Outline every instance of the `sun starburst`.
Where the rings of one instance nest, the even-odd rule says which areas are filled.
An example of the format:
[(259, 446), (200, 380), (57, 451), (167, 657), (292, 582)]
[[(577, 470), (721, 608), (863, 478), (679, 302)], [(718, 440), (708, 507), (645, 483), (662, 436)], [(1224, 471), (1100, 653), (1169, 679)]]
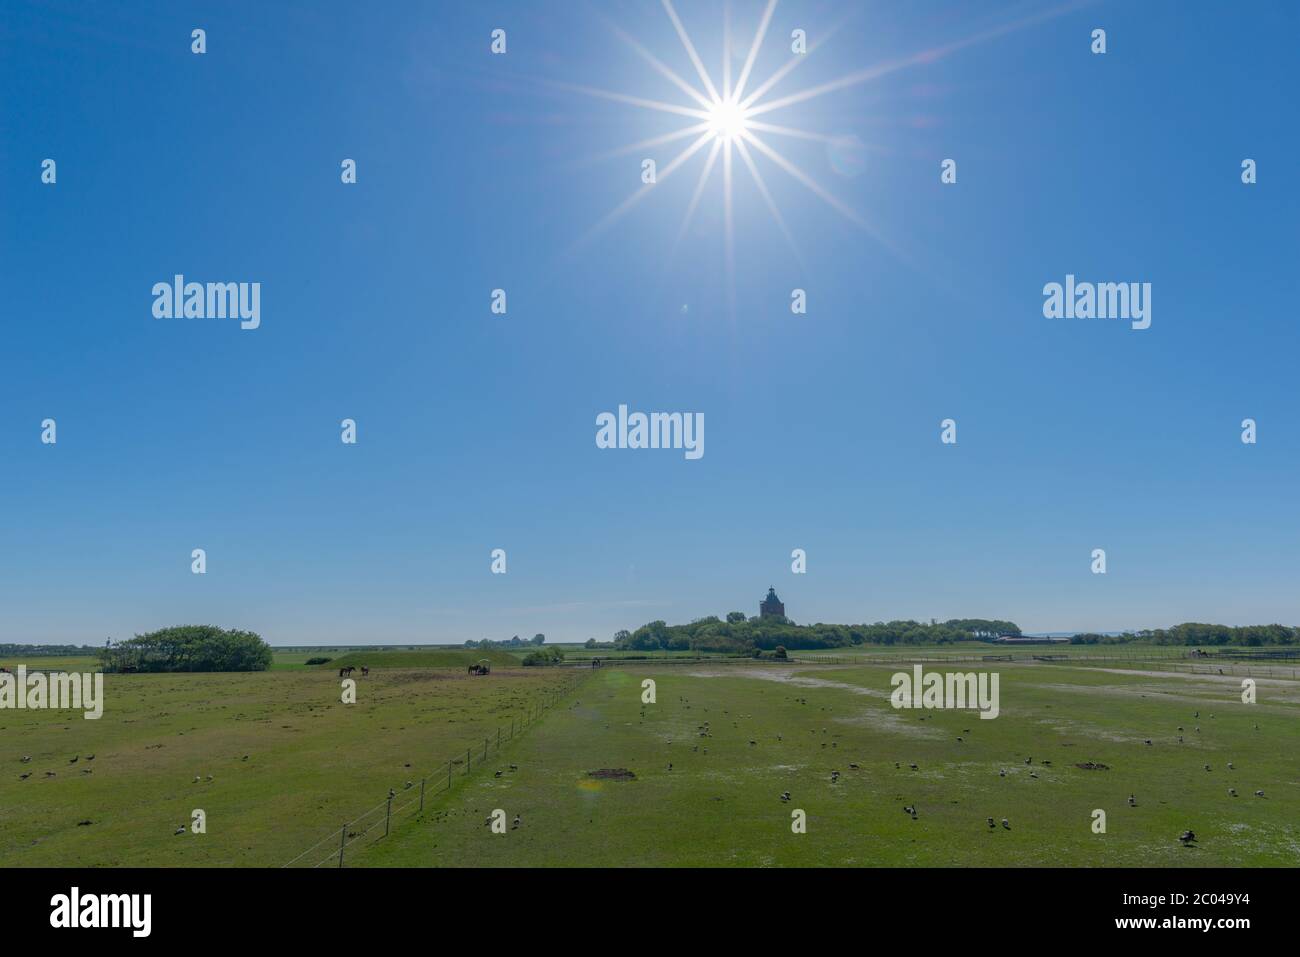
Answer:
[(584, 240), (598, 235), (646, 197), (655, 186), (677, 173), (698, 153), (706, 155), (670, 256), (685, 236), (714, 172), (720, 167), (726, 267), (730, 286), (734, 269), (734, 173), (737, 157), (781, 232), (799, 259), (799, 251), (754, 156), (786, 173), (856, 225), (868, 228), (865, 220), (765, 140), (767, 135), (833, 142), (836, 138), (790, 126), (758, 121), (754, 117), (773, 111), (766, 98), (818, 45), (811, 45), (806, 54), (798, 54), (750, 92), (746, 92), (779, 0), (767, 0), (740, 71), (733, 74), (731, 58), (731, 28), (729, 6), (724, 7), (723, 56), (717, 84), (705, 64), (671, 0), (659, 0), (696, 74), (698, 85), (682, 77), (630, 35), (611, 23), (611, 29), (657, 72), (689, 98), (686, 103), (663, 102), (587, 87), (573, 87), (579, 92), (690, 119), (688, 124), (675, 131), (625, 146), (607, 155), (622, 155), (686, 140), (684, 147), (658, 168), (653, 182), (642, 185), (589, 230)]
[(726, 266), (729, 300), (734, 296), (734, 168), (736, 155), (798, 261), (803, 260), (755, 157), (785, 174), (856, 227), (861, 228), (899, 256), (906, 257), (859, 213), (774, 147), (767, 137), (784, 137), (836, 145), (844, 139), (785, 123), (768, 122), (769, 115), (837, 91), (875, 81), (899, 70), (932, 63), (955, 52), (1062, 14), (1092, 1), (1078, 0), (935, 47), (881, 62), (806, 89), (777, 96), (772, 92), (839, 29), (831, 26), (747, 93), (754, 68), (779, 0), (766, 0), (746, 58), (732, 83), (730, 0), (724, 0), (722, 59), (719, 91), (671, 0), (659, 0), (698, 78), (699, 87), (681, 76), (637, 40), (611, 22), (610, 28), (641, 58), (689, 99), (685, 104), (660, 101), (584, 86), (562, 85), (577, 92), (688, 119), (689, 123), (676, 131), (634, 143), (605, 154), (614, 157), (683, 141), (687, 144), (658, 168), (655, 177), (631, 194), (588, 231), (583, 242), (602, 232), (700, 153), (706, 154), (669, 258), (686, 235), (714, 172), (720, 165)]

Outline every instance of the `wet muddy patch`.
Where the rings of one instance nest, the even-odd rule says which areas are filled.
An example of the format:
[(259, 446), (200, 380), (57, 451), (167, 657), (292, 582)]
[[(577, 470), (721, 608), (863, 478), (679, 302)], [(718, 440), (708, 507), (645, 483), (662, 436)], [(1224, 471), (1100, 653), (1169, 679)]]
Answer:
[(635, 780), (636, 776), (634, 772), (625, 768), (611, 769), (607, 769), (588, 770), (587, 775), (588, 779), (603, 780)]

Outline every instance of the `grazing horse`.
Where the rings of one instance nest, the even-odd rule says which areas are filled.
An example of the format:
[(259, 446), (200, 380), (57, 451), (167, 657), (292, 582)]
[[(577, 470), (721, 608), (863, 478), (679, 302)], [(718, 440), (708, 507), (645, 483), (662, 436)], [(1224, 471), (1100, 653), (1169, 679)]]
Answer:
[(354, 666), (349, 666), (340, 669), (339, 676), (342, 677), (350, 677), (355, 668)]
[(363, 676), (369, 676), (369, 670), (368, 666), (361, 666), (361, 671)]

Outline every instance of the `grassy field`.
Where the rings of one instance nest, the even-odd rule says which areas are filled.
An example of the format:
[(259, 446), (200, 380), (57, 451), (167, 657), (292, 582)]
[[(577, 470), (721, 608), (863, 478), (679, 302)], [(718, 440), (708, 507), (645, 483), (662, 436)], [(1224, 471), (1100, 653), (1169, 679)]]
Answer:
[[(104, 717), (90, 721), (73, 712), (4, 710), (0, 720), (0, 867), (26, 866), (281, 865), (357, 813), (382, 801), (389, 786), (398, 789), (525, 713), (535, 700), (576, 680), (574, 673), (539, 669), (495, 670), (490, 678), (470, 678), (463, 670), (379, 669), (358, 682), (357, 704), (341, 705), (338, 675), (326, 668), (238, 674), (106, 675)], [(174, 834), (197, 807), (207, 812), (208, 834)]]
[(486, 658), (493, 668), (519, 668), (522, 657), (498, 650), (429, 649), (413, 651), (383, 651), (379, 652), (359, 651), (350, 652), (318, 667), (322, 669), (339, 668), (347, 666), (379, 668), (451, 668), (464, 669)]
[[(394, 831), (351, 829), (347, 866), (893, 865), (1300, 866), (1300, 682), (1259, 678), (1257, 705), (1240, 703), (1240, 677), (1170, 672), (1179, 661), (1136, 652), (1133, 660), (1109, 661), (1078, 647), (1078, 658), (1062, 663), (990, 662), (952, 669), (999, 671), (1001, 716), (981, 721), (974, 712), (894, 710), (887, 697), (903, 652), (836, 665), (734, 661), (612, 661), (603, 668), (521, 668), (511, 652), (456, 649), (277, 652), (277, 668), (257, 674), (107, 675), (105, 716), (94, 722), (68, 712), (0, 711), (0, 866), (281, 865), (324, 840), (302, 863), (328, 858), (340, 825), (398, 792)], [(498, 751), (493, 737), (545, 698), (561, 703)], [(339, 703), (338, 666), (369, 664), (356, 706)], [(424, 814), (415, 813), (418, 781), (452, 759), (451, 790), (430, 791)], [(173, 834), (196, 807), (208, 813), (207, 835)], [(497, 807), (520, 827), (493, 836), (482, 822)], [(89, 668), (93, 661), (26, 659), (28, 667)], [(470, 678), (464, 667), (484, 656), (494, 663), (491, 677)], [(642, 679), (657, 681), (657, 704), (641, 706)], [(791, 810), (807, 812), (807, 834), (791, 833)], [(1107, 813), (1106, 834), (1091, 831), (1094, 808)], [(1199, 841), (1183, 848), (1177, 836), (1190, 827)], [(305, 659), (324, 653), (336, 660), (308, 668)], [(591, 776), (626, 769), (635, 777)]]
[[(354, 865), (392, 866), (854, 865), (1300, 866), (1300, 687), (1295, 682), (1260, 680), (1258, 705), (1241, 704), (1239, 679), (1135, 672), (1051, 664), (1001, 666), (1001, 716), (982, 721), (972, 711), (894, 711), (888, 700), (892, 667), (703, 666), (655, 671), (652, 665), (596, 672), (571, 703), (519, 742), (510, 759), (519, 769), (496, 778), (493, 765), (429, 806), (424, 815), (352, 861)], [(483, 822), (496, 807), (521, 826), (494, 836)], [(657, 704), (642, 706), (640, 681), (648, 675), (657, 679)], [(807, 812), (807, 834), (791, 833), (791, 810)], [(628, 769), (636, 777), (622, 780), (590, 776), (601, 769)], [(1094, 809), (1107, 812), (1107, 833), (1092, 833)], [(1187, 828), (1196, 832), (1197, 845), (1184, 848), (1177, 838)], [(1108, 770), (1080, 769), (1088, 762), (1108, 765)]]

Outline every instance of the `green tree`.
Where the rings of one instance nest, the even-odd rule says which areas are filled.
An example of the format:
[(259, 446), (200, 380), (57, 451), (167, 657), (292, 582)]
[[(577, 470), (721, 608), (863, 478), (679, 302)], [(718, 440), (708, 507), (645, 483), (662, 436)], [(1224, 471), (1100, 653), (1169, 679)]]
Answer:
[(134, 637), (99, 650), (101, 661), (106, 671), (134, 670), (148, 672), (186, 672), (257, 671), (269, 669), (272, 658), (271, 648), (255, 633), (206, 625), (188, 625), (167, 628)]

